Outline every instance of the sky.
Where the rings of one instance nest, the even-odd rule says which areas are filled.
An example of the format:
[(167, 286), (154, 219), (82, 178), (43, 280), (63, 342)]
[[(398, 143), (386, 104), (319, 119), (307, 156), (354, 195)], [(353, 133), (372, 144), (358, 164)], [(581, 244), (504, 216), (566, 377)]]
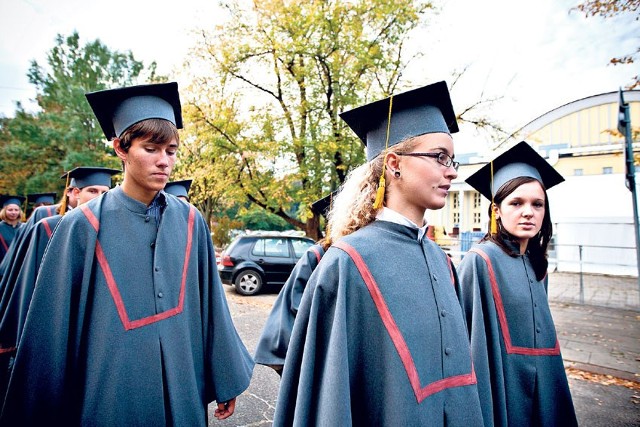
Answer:
[[(629, 16), (604, 20), (597, 17), (588, 19), (578, 12), (568, 12), (579, 0), (540, 0), (524, 2), (509, 0), (433, 0), (441, 11), (430, 19), (411, 47), (425, 56), (412, 64), (407, 74), (417, 86), (440, 80), (450, 80), (454, 70), (467, 69), (452, 91), (453, 108), (459, 111), (483, 97), (501, 99), (483, 112), (510, 131), (515, 131), (546, 112), (578, 99), (606, 92), (616, 91), (629, 83), (640, 67), (636, 64), (624, 66), (608, 65), (609, 58), (634, 52), (640, 44), (640, 23)], [(32, 59), (45, 66), (47, 52), (54, 46), (56, 34), (69, 35), (77, 29), (82, 44), (98, 38), (112, 50), (131, 50), (136, 58), (148, 64), (155, 59), (160, 73), (175, 76), (180, 84), (178, 71), (193, 42), (193, 29), (214, 26), (222, 17), (216, 0), (181, 0), (177, 2), (160, 2), (152, 0), (0, 0), (0, 115), (12, 117), (18, 100), (28, 109), (34, 107), (35, 88), (28, 83), (27, 74)], [(455, 139), (460, 141), (464, 151), (473, 151), (477, 135), (466, 132)]]

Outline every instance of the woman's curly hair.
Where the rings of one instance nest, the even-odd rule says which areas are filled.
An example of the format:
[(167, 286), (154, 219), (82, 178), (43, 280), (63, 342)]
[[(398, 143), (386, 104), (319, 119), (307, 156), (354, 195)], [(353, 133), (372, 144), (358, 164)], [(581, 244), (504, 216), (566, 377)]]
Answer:
[[(388, 148), (371, 161), (360, 166), (350, 172), (338, 194), (333, 200), (331, 208), (328, 214), (328, 236), (330, 241), (334, 242), (345, 236), (350, 234), (374, 221), (377, 212), (373, 207), (379, 185), (380, 178), (387, 153), (408, 153), (418, 144), (417, 138), (413, 137)], [(389, 190), (388, 186), (385, 193), (385, 201)]]

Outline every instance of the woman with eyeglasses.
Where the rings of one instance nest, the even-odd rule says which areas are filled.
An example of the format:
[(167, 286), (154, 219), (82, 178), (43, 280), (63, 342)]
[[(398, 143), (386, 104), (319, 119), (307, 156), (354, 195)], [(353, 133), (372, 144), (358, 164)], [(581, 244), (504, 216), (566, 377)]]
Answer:
[(471, 338), (471, 346), (485, 422), (495, 426), (576, 426), (577, 422), (558, 340), (547, 298), (547, 248), (552, 235), (552, 227), (547, 189), (563, 181), (563, 177), (524, 141), (499, 156), (468, 178), (467, 182), (491, 202), (489, 213), (491, 219), (488, 234), (464, 256), (458, 270), (462, 289), (461, 297)]
[(457, 277), (447, 255), (426, 236), (425, 210), (443, 208), (452, 181), (457, 175), (451, 134), (458, 130), (446, 83), (440, 82), (351, 110), (340, 115), (366, 145), (368, 162), (351, 172), (330, 209), (328, 229), (332, 244), (311, 275), (301, 301), (285, 361), (273, 426), (303, 425), (472, 426), (483, 425), (479, 399), (464, 318), (456, 295)]

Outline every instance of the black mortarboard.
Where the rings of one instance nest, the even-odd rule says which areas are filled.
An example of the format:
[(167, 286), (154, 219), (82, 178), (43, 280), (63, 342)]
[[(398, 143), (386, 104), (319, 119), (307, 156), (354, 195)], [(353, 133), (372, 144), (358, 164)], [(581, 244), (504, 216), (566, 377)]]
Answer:
[(68, 180), (68, 182), (67, 189), (71, 187), (77, 187), (76, 183), (74, 178), (67, 176), (69, 175), (69, 171), (67, 171), (59, 178), (64, 179), (70, 178)]
[(316, 201), (311, 204), (311, 210), (314, 212), (326, 217), (331, 207), (332, 199), (337, 195), (338, 191), (337, 190), (332, 192), (326, 196)]
[(88, 186), (94, 186), (94, 185), (111, 187), (111, 176), (122, 172), (120, 170), (102, 167), (78, 167), (68, 172), (70, 178), (75, 181), (75, 187), (82, 189)]
[(19, 206), (22, 207), (22, 205), (26, 198), (24, 196), (8, 195), (1, 195), (0, 198), (0, 207), (4, 208), (6, 206), (10, 204), (14, 204)]
[(433, 84), (392, 96), (391, 123), (389, 130), (389, 138), (387, 146), (387, 132), (389, 112), (391, 97), (368, 104), (340, 114), (341, 118), (349, 125), (366, 146), (367, 160), (371, 161), (386, 148), (397, 144), (408, 138), (430, 133), (454, 133), (459, 131), (446, 82), (442, 81)]
[(466, 179), (466, 182), (488, 199), (492, 201), (492, 196), (507, 182), (515, 178), (522, 177), (533, 177), (543, 184), (546, 190), (564, 181), (563, 177), (541, 156), (526, 142), (522, 141), (497, 157)]
[(193, 180), (189, 179), (188, 180), (184, 180), (168, 182), (165, 186), (164, 191), (177, 197), (184, 197), (188, 198), (188, 193)]
[(35, 205), (40, 204), (55, 204), (56, 192), (51, 192), (49, 193), (36, 193), (27, 195), (27, 201)]
[(85, 95), (104, 133), (108, 140), (121, 136), (124, 131), (134, 124), (147, 119), (162, 119), (167, 120), (174, 124), (178, 129), (182, 128), (181, 108), (177, 82), (142, 85), (92, 92)]

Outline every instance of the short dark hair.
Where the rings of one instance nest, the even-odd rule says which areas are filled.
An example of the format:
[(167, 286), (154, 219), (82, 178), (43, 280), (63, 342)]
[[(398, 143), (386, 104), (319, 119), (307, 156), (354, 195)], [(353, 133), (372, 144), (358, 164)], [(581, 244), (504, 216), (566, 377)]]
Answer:
[(179, 143), (179, 134), (175, 125), (167, 120), (161, 119), (147, 119), (134, 124), (124, 131), (120, 137), (120, 147), (127, 153), (133, 141), (138, 138), (160, 144), (166, 143), (174, 139)]

